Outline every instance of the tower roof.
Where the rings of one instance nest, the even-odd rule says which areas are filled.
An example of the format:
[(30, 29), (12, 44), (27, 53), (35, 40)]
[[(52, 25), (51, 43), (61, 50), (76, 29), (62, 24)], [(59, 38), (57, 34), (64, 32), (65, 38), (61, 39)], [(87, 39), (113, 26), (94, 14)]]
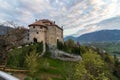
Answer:
[(30, 26), (28, 27), (33, 26), (44, 26), (45, 27), (50, 26), (54, 26), (58, 27), (58, 28), (63, 30), (63, 29), (59, 27), (59, 26), (55, 24), (56, 23), (47, 19), (43, 19), (41, 20), (37, 20), (33, 23), (27, 26)]

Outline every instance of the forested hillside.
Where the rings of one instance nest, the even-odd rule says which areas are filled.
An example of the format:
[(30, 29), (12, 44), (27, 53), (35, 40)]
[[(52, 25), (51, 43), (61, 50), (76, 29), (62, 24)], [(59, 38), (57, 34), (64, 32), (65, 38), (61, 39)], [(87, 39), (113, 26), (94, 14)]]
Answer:
[(73, 62), (69, 61), (62, 61), (57, 59), (53, 59), (51, 56), (51, 52), (49, 50), (48, 46), (47, 46), (45, 55), (43, 57), (39, 57), (39, 56), (42, 52), (43, 46), (42, 41), (41, 43), (27, 44), (26, 46), (26, 44), (20, 47), (15, 47), (9, 51), (8, 52), (7, 56), (7, 61), (6, 68), (3, 70), (7, 70), (7, 68), (9, 68), (15, 70), (15, 69), (20, 70), (25, 70), (25, 72), (21, 72), (13, 73), (15, 75), (19, 77), (21, 74), (23, 79), (25, 80), (29, 80), (33, 79), (38, 80), (95, 80), (119, 80), (120, 75), (119, 71), (120, 73), (119, 67), (120, 69), (120, 63), (116, 57), (113, 57), (106, 53), (102, 52), (99, 51), (99, 49), (95, 49), (91, 47), (83, 46), (82, 47), (79, 43), (75, 44), (73, 40), (69, 40), (64, 43), (58, 42), (57, 48), (60, 50), (62, 50), (71, 54), (76, 54), (82, 56), (82, 61)]

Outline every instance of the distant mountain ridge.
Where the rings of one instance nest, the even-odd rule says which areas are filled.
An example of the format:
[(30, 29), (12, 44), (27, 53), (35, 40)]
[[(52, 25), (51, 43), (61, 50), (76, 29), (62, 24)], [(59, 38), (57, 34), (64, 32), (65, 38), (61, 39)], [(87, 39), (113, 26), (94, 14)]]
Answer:
[(64, 38), (64, 41), (68, 41), (66, 40), (71, 39), (75, 41), (77, 40), (76, 37), (70, 36), (68, 36)]
[(66, 40), (69, 39), (73, 39), (74, 41), (83, 42), (109, 42), (120, 41), (120, 30), (101, 30), (99, 31), (93, 32), (81, 35), (82, 36), (76, 37), (77, 38), (71, 37), (69, 36), (65, 38)]
[(1, 25), (0, 26), (0, 35), (3, 35), (7, 33), (7, 31), (12, 29), (12, 28), (7, 26)]

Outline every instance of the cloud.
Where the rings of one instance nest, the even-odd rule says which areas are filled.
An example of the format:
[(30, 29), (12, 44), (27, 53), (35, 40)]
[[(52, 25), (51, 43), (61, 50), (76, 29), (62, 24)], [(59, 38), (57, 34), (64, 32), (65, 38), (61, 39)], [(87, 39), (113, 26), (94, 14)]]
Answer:
[[(56, 21), (56, 25), (57, 24), (60, 26), (64, 26), (64, 36), (73, 35), (80, 35), (84, 33), (87, 33), (92, 31), (104, 29), (108, 29), (107, 25), (106, 27), (105, 25), (107, 24), (100, 23), (104, 25), (99, 25), (97, 24), (105, 20), (113, 17), (120, 16), (120, 1), (118, 0), (11, 0), (0, 0), (0, 22), (6, 21), (9, 20), (16, 21), (18, 24), (26, 26), (33, 22), (34, 22), (35, 19), (43, 19), (43, 18), (52, 20)], [(119, 25), (119, 23), (115, 23), (115, 21), (110, 28), (109, 26), (109, 29), (113, 29), (112, 26), (115, 26), (116, 29), (119, 29), (120, 27), (115, 25)]]

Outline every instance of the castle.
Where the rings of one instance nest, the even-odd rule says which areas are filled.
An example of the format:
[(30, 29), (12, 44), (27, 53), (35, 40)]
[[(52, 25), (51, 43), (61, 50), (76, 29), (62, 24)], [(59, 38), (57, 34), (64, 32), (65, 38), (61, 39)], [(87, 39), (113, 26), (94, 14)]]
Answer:
[(43, 42), (48, 44), (49, 45), (55, 45), (56, 47), (58, 39), (59, 41), (63, 42), (63, 28), (62, 28), (55, 24), (55, 22), (53, 22), (47, 19), (43, 19), (41, 20), (37, 20), (33, 23), (27, 26), (29, 26), (29, 30), (28, 34), (29, 32), (28, 36), (29, 34), (28, 38), (28, 42), (42, 42), (43, 40)]

